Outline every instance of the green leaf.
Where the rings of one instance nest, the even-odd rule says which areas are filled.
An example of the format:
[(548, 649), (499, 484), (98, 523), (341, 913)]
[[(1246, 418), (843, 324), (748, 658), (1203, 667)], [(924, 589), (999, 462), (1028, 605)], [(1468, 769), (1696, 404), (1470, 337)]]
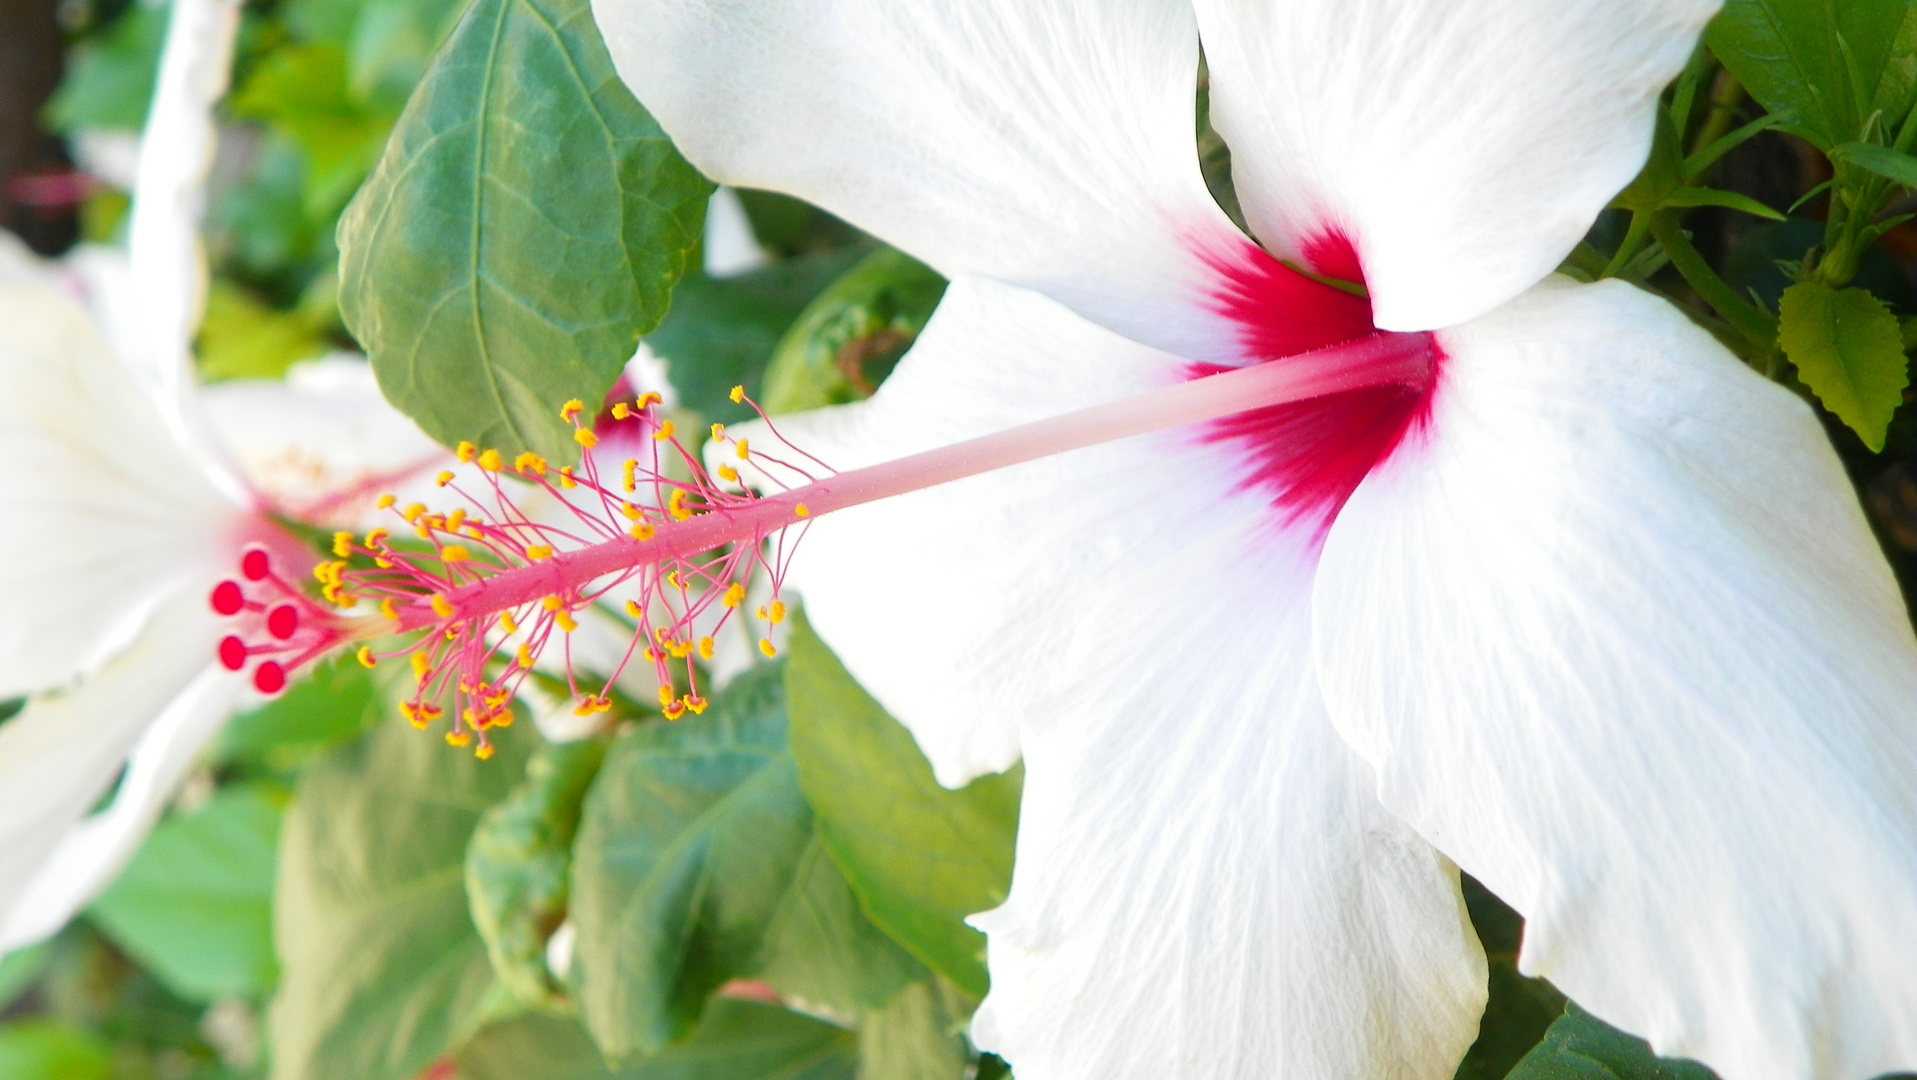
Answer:
[(1917, 7), (1905, 0), (1729, 0), (1706, 32), (1708, 45), (1730, 71), (1766, 109), (1785, 118), (1782, 127), (1824, 149), (1862, 137), (1866, 119), (1881, 110), (1884, 123), (1893, 131), (1909, 110), (1914, 88), (1911, 45), (1917, 30)]
[(929, 978), (902, 991), (886, 1009), (865, 1015), (859, 1025), (860, 1080), (961, 1080), (971, 1063), (970, 1052), (959, 1032), (975, 1003), (957, 1000), (955, 994)]
[(812, 299), (855, 263), (863, 249), (853, 248), (783, 260), (730, 278), (716, 279), (700, 273), (688, 274), (675, 292), (672, 310), (646, 343), (666, 361), (671, 382), (683, 405), (709, 418), (728, 423), (754, 416), (749, 407), (731, 402), (728, 395), (734, 385), (744, 385), (756, 400), (760, 394), (760, 379), (777, 344)]
[(341, 307), (349, 328), (367, 350), (386, 397), (442, 443), (466, 438), (510, 456), (531, 449), (557, 462), (576, 460), (577, 447), (557, 410), (567, 399), (602, 400), (644, 334), (658, 322), (697, 242), (711, 185), (693, 170), (618, 78), (585, 0), (475, 0), (432, 64), (392, 133), (378, 167), (340, 221)]
[(262, 999), (276, 978), (272, 913), (277, 844), (284, 796), (256, 784), (221, 788), (203, 808), (161, 821), (114, 884), (91, 905), (91, 916), (106, 934), (182, 998), (204, 1002), (227, 997)]
[(136, 130), (143, 126), (155, 83), (170, 10), (166, 5), (131, 4), (104, 32), (75, 46), (67, 61), (67, 68), (59, 88), (46, 109), (50, 128), (65, 132), (85, 127)]
[(841, 1029), (773, 1006), (715, 998), (690, 1038), (650, 1058), (635, 1060), (616, 1072), (607, 1068), (587, 1034), (572, 1020), (532, 1015), (490, 1027), (478, 1034), (455, 1058), (461, 1080), (797, 1080), (853, 1080), (856, 1058), (854, 1036)]
[(783, 998), (810, 1011), (851, 1019), (888, 1008), (912, 982), (928, 980), (932, 974), (867, 919), (841, 873), (815, 831), (795, 872), (793, 885), (769, 924), (756, 976), (774, 987)]
[(780, 414), (868, 398), (921, 331), (944, 293), (945, 281), (935, 271), (893, 248), (874, 251), (817, 296), (782, 338), (768, 367), (760, 400), (769, 413)]
[(962, 923), (965, 916), (1002, 904), (1009, 887), (1022, 769), (980, 778), (958, 792), (941, 788), (910, 734), (866, 694), (801, 617), (793, 628), (786, 675), (791, 721), (790, 741), (802, 788), (818, 819), (822, 837), (870, 919), (921, 961), (977, 998), (987, 990), (983, 935)]
[(341, 50), (325, 44), (287, 46), (274, 51), (255, 69), (229, 103), (237, 116), (262, 121), (288, 134), (304, 152), (308, 174), (304, 202), (308, 215), (317, 218), (333, 215), (355, 191), (377, 161), (397, 113), (364, 107), (348, 87), (347, 58)]
[(66, 1024), (41, 1020), (27, 1020), (0, 1026), (0, 1080), (108, 1080), (114, 1075), (113, 1060), (109, 1048), (84, 1030)]
[(1716, 206), (1735, 210), (1771, 221), (1784, 221), (1784, 215), (1750, 197), (1730, 191), (1693, 187), (1685, 187), (1670, 193), (1665, 199), (1663, 205), (1669, 207), (1687, 208), (1707, 206)]
[(4, 1010), (41, 976), (48, 966), (52, 950), (51, 942), (43, 942), (13, 950), (0, 959), (0, 1012)]
[(571, 850), (585, 794), (603, 761), (606, 745), (602, 739), (588, 739), (544, 747), (535, 754), (518, 789), (484, 814), (468, 846), (465, 867), (466, 885), (473, 922), (484, 939), (496, 974), (523, 1003), (537, 1007), (554, 1003), (560, 991), (544, 962), (547, 941), (565, 918), (569, 897)]
[(1456, 1080), (1503, 1080), (1513, 1067), (1542, 1040), (1549, 1028), (1563, 1013), (1566, 1000), (1549, 983), (1519, 975), (1516, 964), (1524, 926), (1519, 915), (1467, 874), (1461, 881), (1470, 919), (1486, 952), (1489, 996), (1479, 1026), (1479, 1034), (1457, 1070)]
[(1871, 293), (1853, 287), (1838, 291), (1808, 280), (1785, 290), (1780, 306), (1779, 340), (1788, 359), (1797, 367), (1799, 376), (1828, 408), (1854, 430), (1872, 451), (1882, 451), (1888, 426), (1908, 383), (1908, 371), (1897, 320)]
[(233, 717), (215, 739), (211, 753), (215, 760), (288, 771), (301, 765), (328, 746), (354, 737), (379, 715), (371, 675), (355, 661), (344, 657), (318, 665), (311, 675), (293, 684), (283, 695), (254, 710)]
[(1830, 155), (1833, 160), (1848, 161), (1878, 175), (1894, 181), (1906, 187), (1917, 188), (1917, 158), (1886, 147), (1858, 142), (1845, 142), (1832, 148)]
[(472, 925), (463, 884), (466, 844), (482, 814), (515, 785), (535, 737), (519, 729), (494, 732), (497, 755), (487, 762), (406, 725), (387, 720), (358, 741), (325, 754), (304, 772), (284, 826), (274, 917), (283, 978), (269, 1015), (274, 1080), (407, 1080), (481, 1022), (495, 978), (482, 941)]
[(293, 364), (324, 355), (332, 347), (317, 325), (300, 314), (275, 311), (240, 288), (220, 279), (211, 283), (196, 352), (201, 377), (208, 382), (229, 379), (279, 379)]
[(1553, 1024), (1542, 1042), (1520, 1061), (1505, 1080), (1716, 1080), (1712, 1072), (1694, 1060), (1658, 1058), (1645, 1041), (1610, 1027), (1573, 1004), (1567, 1004), (1563, 1017)]
[(785, 723), (779, 665), (766, 665), (743, 674), (713, 699), (705, 715), (632, 729), (616, 740), (588, 797), (575, 851), (572, 919), (578, 935), (574, 970), (583, 1017), (600, 1047), (613, 1059), (657, 1051), (692, 1029), (712, 991), (728, 981), (755, 972), (768, 929), (776, 919), (812, 839), (813, 823), (784, 747)]

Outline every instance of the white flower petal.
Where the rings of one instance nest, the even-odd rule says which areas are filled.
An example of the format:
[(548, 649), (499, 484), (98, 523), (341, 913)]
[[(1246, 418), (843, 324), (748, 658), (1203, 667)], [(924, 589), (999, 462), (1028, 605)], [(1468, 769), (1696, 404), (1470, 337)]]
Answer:
[(1455, 867), (1375, 802), (1370, 771), (1330, 730), (1309, 666), (1308, 613), (1299, 567), (1286, 568), (1235, 539), (1183, 552), (1155, 578), (1202, 577), (1212, 589), (1153, 592), (1153, 580), (1131, 579), (1110, 600), (1158, 626), (1189, 629), (1156, 635), (1137, 625), (1112, 625), (1106, 661), (1077, 697), (1053, 700), (1058, 721), (1024, 734), (1025, 778), (1013, 887), (1007, 905), (971, 920), (987, 933), (992, 989), (973, 1022), (974, 1040), (1035, 1080), (1266, 1080), (1273, 1077), (1449, 1080), (1475, 1036), (1485, 997), (1485, 960), (1464, 911)]
[(769, 257), (757, 241), (752, 224), (736, 191), (728, 187), (719, 187), (709, 200), (703, 237), (703, 266), (705, 274), (717, 278), (731, 277), (768, 264)]
[[(805, 599), (807, 617), (864, 686), (914, 733), (943, 784), (956, 787), (978, 775), (1007, 769), (1019, 756), (1016, 727), (1061, 670), (1053, 658), (1072, 632), (1071, 595), (1094, 581), (1130, 544), (1155, 542), (1178, 531), (1177, 511), (1153, 512), (1147, 479), (1174, 485), (1181, 465), (1166, 458), (1162, 443), (1135, 441), (1051, 458), (821, 517), (804, 528), (787, 582)], [(1118, 337), (1037, 294), (976, 277), (955, 279), (917, 344), (868, 402), (775, 419), (780, 434), (842, 472), (1178, 381), (1186, 362)], [(758, 422), (728, 428), (761, 452), (796, 461)]]
[[(199, 392), (211, 426), (239, 464), (249, 484), (276, 506), (313, 524), (352, 527), (373, 524), (376, 497), (451, 464), (453, 457), (386, 401), (364, 359), (347, 353), (293, 366), (285, 380), (241, 380), (210, 385)], [(391, 524), (390, 515), (378, 515), (378, 524)]]
[(1249, 246), (1208, 195), (1197, 167), (1193, 121), (1197, 35), (1185, 0), (979, 0), (967, 3), (905, 3), (889, 0), (598, 0), (593, 9), (620, 73), (693, 163), (720, 183), (785, 191), (812, 201), (916, 255), (948, 276), (983, 274), (1034, 288), (1135, 339), (1197, 357), (1225, 357), (1236, 340), (1210, 313), (1208, 253), (1227, 258)]
[(242, 518), (179, 446), (147, 398), (129, 384), (81, 312), (56, 292), (27, 285), (0, 288), (0, 461), (0, 506), (6, 506), (7, 529), (0, 530), (0, 698), (55, 687), (104, 661), (131, 641), (159, 601), (187, 582), (212, 579), (232, 554)]
[(1253, 231), (1274, 249), (1347, 277), (1354, 271), (1325, 238), (1339, 233), (1356, 248), (1381, 327), (1397, 330), (1435, 329), (1480, 315), (1539, 281), (1560, 264), (1610, 198), (1635, 176), (1648, 154), (1657, 95), (1684, 65), (1717, 0), (1195, 0), (1211, 77), (1211, 117), (1232, 148), (1237, 193)]
[[(221, 626), (200, 596), (185, 596), (169, 603), (128, 651), (71, 691), (33, 700), (18, 716), (0, 725), (0, 949), (14, 948), (51, 934), (113, 877), (131, 854), (196, 751), (224, 717), (243, 680), (236, 674), (208, 669)], [(137, 756), (111, 808), (92, 821), (80, 822), (138, 744)]]
[[(1374, 802), (1369, 773), (1327, 727), (1307, 656), (1309, 537), (1275, 533), (1267, 494), (1239, 488), (1234, 449), (1175, 432), (1094, 447), (818, 518), (798, 545), (792, 576), (814, 625), (863, 684), (912, 730), (947, 786), (1010, 764), (1023, 748), (1027, 781), (1011, 901), (977, 921), (989, 934), (993, 990), (975, 1022), (974, 1036), (1035, 1080), (1124, 1076), (1217, 1080), (1285, 1075), (1447, 1079), (1472, 1038), (1485, 987), (1482, 956), (1464, 918), (1454, 868)], [(1182, 380), (1187, 362), (1119, 338), (1036, 294), (987, 280), (959, 278), (912, 351), (870, 402), (777, 421), (792, 442), (844, 469)]]
[(1378, 771), (1381, 801), (1530, 919), (1521, 963), (1611, 1023), (1649, 1038), (1658, 1052), (1701, 1059), (1729, 1080), (1856, 1080), (1917, 1065), (1917, 646), (1890, 573), (1819, 425), (1803, 402), (1752, 374), (1669, 305), (1618, 282), (1579, 287), (1555, 278), (1489, 316), (1440, 336), (1447, 352), (1424, 445), (1407, 447), (1372, 473), (1346, 506), (1327, 539), (1314, 602), (1317, 655), (1334, 724)]

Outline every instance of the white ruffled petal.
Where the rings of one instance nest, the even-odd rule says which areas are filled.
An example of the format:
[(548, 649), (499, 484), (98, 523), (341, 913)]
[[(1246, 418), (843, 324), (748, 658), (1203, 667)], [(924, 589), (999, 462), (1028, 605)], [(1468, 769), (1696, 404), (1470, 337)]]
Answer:
[[(1053, 658), (1073, 629), (1072, 595), (1095, 581), (1131, 542), (1152, 544), (1178, 532), (1177, 511), (1153, 508), (1151, 480), (1176, 487), (1180, 464), (1166, 458), (1162, 443), (1136, 440), (1039, 461), (825, 516), (805, 527), (787, 582), (805, 599), (808, 618), (857, 679), (913, 731), (943, 784), (954, 786), (1010, 766), (1019, 756), (1017, 726), (1060, 673)], [(915, 346), (870, 401), (776, 419), (777, 430), (792, 444), (843, 472), (1179, 381), (1186, 363), (1096, 327), (1040, 295), (983, 279), (956, 279)], [(759, 423), (728, 428), (760, 451), (795, 461)]]
[(1917, 646), (1895, 585), (1823, 431), (1803, 402), (1752, 374), (1671, 306), (1618, 282), (1579, 287), (1555, 278), (1489, 316), (1440, 336), (1447, 354), (1424, 444), (1404, 449), (1365, 480), (1329, 533), (1314, 599), (1317, 656), (1334, 724), (1378, 771), (1382, 801), (1529, 919), (1521, 966), (1664, 1053), (1701, 1059), (1729, 1080), (1856, 1080), (1917, 1065)]
[(1213, 272), (1206, 258), (1236, 259), (1249, 246), (1211, 199), (1198, 170), (1193, 126), (1198, 37), (1185, 0), (979, 0), (967, 3), (902, 3), (892, 0), (598, 0), (593, 9), (621, 74), (696, 166), (721, 183), (785, 191), (808, 199), (922, 258), (948, 276), (984, 275), (1034, 288), (1135, 339), (1200, 358), (1232, 355), (1236, 340), (1210, 313)]
[(200, 390), (204, 410), (220, 440), (236, 460), (250, 486), (283, 511), (317, 525), (350, 528), (392, 523), (390, 515), (378, 514), (374, 503), (382, 492), (405, 490), (452, 463), (454, 458), (384, 399), (365, 360), (347, 353), (293, 366), (285, 380), (231, 380)]
[(0, 287), (0, 461), (0, 505), (6, 508), (7, 529), (0, 530), (0, 698), (55, 687), (104, 661), (131, 641), (161, 599), (189, 582), (212, 581), (234, 552), (242, 514), (222, 497), (106, 351), (84, 315), (58, 293), (29, 285)]
[[(1483, 959), (1464, 917), (1454, 868), (1375, 803), (1368, 771), (1328, 729), (1308, 659), (1309, 535), (1276, 534), (1267, 494), (1238, 486), (1237, 448), (1171, 432), (1077, 451), (818, 518), (799, 542), (791, 576), (814, 626), (868, 689), (912, 730), (947, 786), (1008, 765), (1023, 751), (1026, 772), (1017, 866), (1009, 903), (976, 921), (988, 933), (993, 990), (975, 1020), (974, 1037), (1033, 1080), (1126, 1076), (1202, 1080), (1283, 1076), (1450, 1077), (1473, 1035), (1484, 992)], [(991, 281), (958, 278), (918, 343), (870, 402), (777, 421), (790, 441), (842, 470), (1181, 381), (1187, 362), (1119, 338), (1038, 295)]]
[[(243, 678), (208, 665), (222, 628), (200, 596), (186, 596), (168, 603), (129, 650), (72, 690), (31, 701), (19, 715), (0, 726), (0, 950), (13, 948), (49, 936), (106, 884), (131, 855), (198, 750), (228, 712)], [(81, 821), (131, 754), (135, 756), (112, 806), (93, 819)]]
[(1194, 0), (1211, 75), (1211, 120), (1231, 146), (1237, 193), (1252, 229), (1272, 248), (1348, 278), (1355, 272), (1336, 237), (1354, 246), (1382, 328), (1399, 330), (1435, 329), (1482, 314), (1549, 275), (1588, 229), (1599, 210), (1638, 172), (1648, 154), (1658, 93), (1683, 67), (1718, 0)]

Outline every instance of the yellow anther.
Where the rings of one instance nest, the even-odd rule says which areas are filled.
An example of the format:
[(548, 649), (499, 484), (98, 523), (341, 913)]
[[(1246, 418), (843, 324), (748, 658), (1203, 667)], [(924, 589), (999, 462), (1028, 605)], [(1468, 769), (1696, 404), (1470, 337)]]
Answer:
[(366, 534), (364, 542), (369, 549), (379, 547), (390, 535), (388, 530), (381, 528), (376, 528)]
[(665, 579), (669, 586), (676, 590), (684, 591), (685, 587), (676, 570), (668, 571)]
[(624, 402), (613, 404), (611, 410), (611, 414), (615, 420), (627, 420), (631, 415), (631, 410)]
[(321, 562), (313, 567), (313, 575), (317, 581), (323, 584), (330, 584), (332, 579), (332, 562)]
[(756, 611), (756, 617), (762, 621), (769, 619), (768, 608), (764, 605), (760, 605)]
[(668, 499), (667, 508), (669, 514), (675, 521), (686, 521), (693, 515), (692, 511), (686, 507), (686, 491), (681, 488), (675, 488)]
[(584, 717), (594, 715), (598, 710), (596, 706), (596, 700), (594, 696), (589, 695), (582, 699), (573, 711), (575, 716)]
[(671, 703), (675, 698), (674, 687), (663, 684), (658, 687), (658, 699), (662, 707)]
[(633, 539), (641, 541), (648, 541), (654, 538), (656, 531), (654, 526), (649, 522), (642, 521), (631, 528), (628, 533)]
[(425, 722), (414, 705), (410, 702), (401, 702), (398, 707), (402, 716), (416, 727), (425, 727)]
[(636, 402), (636, 407), (640, 409), (644, 409), (654, 405), (663, 404), (663, 398), (659, 393), (653, 392), (649, 392), (642, 395)]
[(735, 451), (736, 456), (739, 460), (744, 461), (749, 459), (749, 441), (745, 439), (740, 439), (737, 444)]
[(628, 615), (635, 620), (643, 618), (643, 612), (636, 600), (628, 600), (625, 605), (625, 610)]
[(666, 705), (662, 710), (663, 716), (669, 721), (675, 721), (685, 714), (686, 709), (684, 703), (675, 699), (674, 701)]
[(382, 569), (392, 569), (394, 565), (391, 561), (385, 558), (375, 558), (375, 567)]
[(501, 630), (508, 635), (518, 632), (516, 622), (510, 611), (501, 611), (499, 617)]
[(430, 663), (425, 653), (417, 652), (412, 654), (410, 662), (416, 677), (423, 681), (430, 672)]
[(786, 613), (785, 605), (780, 601), (775, 600), (769, 606), (769, 621), (775, 625), (783, 621)]
[(534, 665), (534, 659), (529, 645), (522, 644), (517, 651), (516, 660), (519, 666), (524, 669), (531, 669)]
[(550, 546), (540, 545), (527, 547), (525, 555), (528, 561), (542, 561), (553, 557), (553, 550)]
[(722, 603), (729, 608), (737, 608), (743, 601), (747, 592), (741, 583), (733, 582), (722, 597)]
[(666, 420), (661, 422), (657, 430), (654, 432), (652, 437), (657, 441), (665, 441), (671, 438), (674, 433), (674, 423), (670, 420)]
[(501, 708), (496, 710), (491, 720), (492, 726), (499, 728), (507, 728), (513, 725), (514, 715), (510, 709)]
[(453, 609), (443, 595), (434, 594), (431, 603), (432, 610), (440, 618), (450, 618), (453, 614)]
[(416, 534), (421, 540), (428, 541), (432, 540), (432, 528), (427, 522), (423, 521), (415, 529)]
[(461, 463), (469, 463), (473, 462), (477, 453), (476, 445), (468, 441), (460, 441), (456, 448), (456, 456)]
[(653, 649), (649, 647), (642, 651), (642, 659), (650, 663), (657, 663), (662, 657)]
[(562, 610), (554, 613), (553, 618), (555, 624), (561, 631), (569, 634), (577, 629), (577, 623), (568, 612)]
[(452, 642), (457, 640), (460, 632), (460, 628), (456, 626), (449, 626), (444, 631), (444, 637), (446, 641)]
[(622, 501), (619, 508), (621, 513), (629, 520), (635, 521), (640, 520), (643, 515), (640, 509), (630, 502)]
[(399, 616), (393, 601), (390, 597), (381, 600), (379, 608), (383, 616), (391, 620), (397, 620)]
[(685, 659), (690, 655), (691, 647), (689, 643), (674, 641), (668, 645), (668, 651), (673, 658), (678, 659)]
[(441, 471), (435, 478), (436, 485), (443, 488), (450, 484), (454, 477), (454, 473), (450, 471)]
[(439, 707), (427, 704), (422, 704), (421, 709), (421, 713), (429, 720), (435, 720), (440, 718), (444, 715), (444, 711)]
[(382, 509), (387, 509), (392, 507), (396, 502), (396, 497), (391, 494), (381, 494), (376, 501), (377, 508)]
[(499, 452), (493, 449), (488, 449), (479, 454), (477, 461), (478, 466), (485, 471), (498, 472), (503, 468), (503, 459)]
[(426, 513), (426, 507), (419, 503), (411, 503), (403, 510), (401, 515), (408, 524), (417, 524), (420, 517)]
[(471, 741), (471, 734), (465, 731), (454, 732), (450, 731), (445, 734), (445, 739), (449, 746), (465, 748)]
[(568, 489), (572, 489), (576, 487), (576, 482), (570, 467), (562, 467), (559, 471), (559, 481), (562, 488)]
[(624, 490), (629, 493), (636, 491), (636, 471), (638, 463), (636, 459), (627, 459), (622, 468), (622, 485)]
[(795, 516), (799, 518), (805, 518), (809, 516), (809, 510), (807, 506), (801, 503), (794, 506)]
[(723, 463), (719, 465), (717, 472), (722, 481), (729, 483), (737, 483), (741, 475), (731, 466)]
[(744, 395), (744, 387), (741, 385), (735, 385), (731, 390), (729, 394), (729, 399), (736, 404), (742, 402)]
[(695, 714), (702, 714), (708, 703), (703, 697), (688, 694), (683, 699), (684, 706)]
[(473, 539), (478, 540), (484, 538), (484, 531), (476, 525), (469, 524), (463, 530), (464, 534)]
[(597, 437), (590, 429), (579, 428), (574, 431), (574, 439), (582, 448), (591, 449), (597, 445)]
[(354, 534), (342, 531), (334, 534), (332, 549), (335, 555), (341, 558), (346, 558), (352, 554)]
[(761, 638), (758, 647), (762, 654), (768, 658), (772, 658), (776, 656), (776, 650), (770, 640)]
[(376, 661), (369, 646), (361, 646), (355, 654), (358, 661), (361, 665), (369, 669), (376, 667)]
[(564, 606), (563, 602), (556, 596), (549, 596), (542, 598), (541, 603), (542, 608), (547, 611), (552, 612), (561, 610)]
[(710, 428), (710, 436), (713, 441), (723, 441), (725, 434), (725, 426), (721, 423), (713, 423)]
[(515, 459), (514, 469), (522, 474), (543, 475), (547, 470), (547, 462), (540, 456), (531, 452), (524, 452)]
[(570, 423), (583, 412), (585, 406), (582, 400), (574, 398), (568, 401), (563, 405), (560, 411), (560, 416), (563, 421)]
[(462, 545), (454, 544), (445, 546), (441, 551), (441, 558), (443, 562), (457, 562), (470, 560), (471, 556), (469, 549)]
[(462, 507), (451, 512), (444, 520), (442, 528), (448, 531), (458, 531), (465, 521), (466, 512)]
[(489, 760), (494, 754), (494, 747), (489, 743), (482, 742), (474, 751), (474, 755), (477, 759), (482, 761)]
[(714, 640), (710, 637), (702, 637), (698, 643), (698, 650), (700, 658), (704, 660), (711, 660), (713, 656), (714, 646)]

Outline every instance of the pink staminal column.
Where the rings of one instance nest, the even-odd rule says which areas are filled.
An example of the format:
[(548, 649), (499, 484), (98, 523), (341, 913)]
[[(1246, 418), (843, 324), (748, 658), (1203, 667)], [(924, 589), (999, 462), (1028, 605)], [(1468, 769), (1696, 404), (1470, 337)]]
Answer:
[[(730, 464), (718, 466), (716, 482), (660, 415), (655, 395), (612, 407), (610, 418), (628, 428), (581, 427), (578, 401), (561, 409), (585, 452), (580, 469), (553, 469), (535, 455), (523, 454), (509, 468), (497, 453), (461, 445), (459, 457), (477, 466), (485, 490), (467, 491), (447, 472), (440, 477), (468, 506), (442, 515), (382, 498), (420, 543), (396, 546), (387, 530), (336, 536), (334, 560), (315, 568), (324, 600), (341, 608), (330, 613), (271, 574), (261, 552), (248, 552), (242, 576), (278, 587), (272, 598), (253, 597), (225, 582), (213, 597), (216, 610), (264, 624), (265, 640), (227, 639), (220, 654), (241, 662), (269, 651), (277, 674), (255, 676), (262, 689), (283, 684), (286, 672), (333, 648), (355, 645), (362, 664), (408, 655), (419, 689), (402, 711), (422, 728), (444, 714), (439, 702), (452, 700), (451, 743), (464, 746), (477, 733), (481, 757), (491, 753), (485, 730), (511, 722), (510, 703), (544, 651), (578, 627), (574, 614), (595, 603), (619, 605), (638, 627), (621, 667), (636, 660), (651, 664), (659, 680), (660, 708), (669, 719), (704, 709), (693, 658), (711, 659), (712, 634), (739, 614), (748, 580), (764, 572), (774, 596), (756, 615), (770, 625), (784, 618), (778, 592), (793, 545), (781, 534), (824, 514), (1089, 446), (1376, 387), (1429, 388), (1438, 352), (1430, 334), (1375, 333), (1344, 343), (1199, 377), (1172, 386), (862, 469), (835, 473), (816, 461), (801, 465), (768, 456), (713, 426), (714, 442), (732, 448), (738, 461), (818, 477), (791, 489), (757, 496), (732, 489), (740, 474)], [(571, 520), (535, 521), (518, 507), (513, 488), (541, 488), (565, 508)], [(609, 708), (615, 671), (601, 688), (582, 688), (568, 665), (567, 678), (582, 716)], [(616, 483), (600, 442), (623, 448)], [(391, 651), (375, 652), (372, 640), (406, 638)], [(362, 605), (377, 606), (380, 615), (357, 614)]]

